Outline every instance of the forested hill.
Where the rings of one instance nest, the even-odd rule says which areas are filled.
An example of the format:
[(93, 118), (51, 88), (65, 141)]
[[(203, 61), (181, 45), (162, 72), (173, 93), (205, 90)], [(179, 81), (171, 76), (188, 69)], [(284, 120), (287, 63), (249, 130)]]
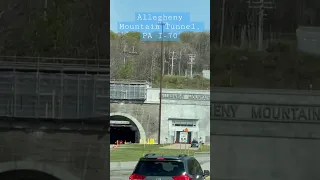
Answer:
[[(160, 73), (160, 56), (161, 42), (146, 42), (140, 41), (140, 33), (134, 32), (124, 34), (118, 34), (110, 31), (111, 47), (111, 78), (118, 79), (129, 79), (154, 81)], [(193, 67), (193, 74), (200, 74), (202, 70), (210, 68), (210, 32), (194, 33), (189, 32), (180, 34), (180, 41), (176, 42), (172, 42), (164, 41), (164, 50), (165, 64), (164, 71), (165, 75), (171, 75), (184, 76), (186, 70), (190, 70), (190, 65), (188, 65), (189, 58), (189, 54), (195, 54), (195, 63)], [(173, 68), (171, 70), (171, 58), (174, 58)]]
[(110, 54), (105, 50), (109, 46), (106, 42), (108, 38), (106, 34), (109, 28), (108, 20), (105, 14), (108, 7), (108, 1), (74, 0), (21, 0), (6, 0), (0, 2), (0, 56), (26, 56), (59, 57), (86, 58), (106, 58)]
[[(220, 44), (222, 22), (224, 19), (223, 44), (229, 46), (241, 46), (241, 33), (249, 35), (248, 40), (250, 41), (257, 36), (258, 20), (259, 8), (250, 8), (248, 2), (260, 2), (257, 0), (216, 0), (211, 2), (211, 23), (211, 31), (216, 33), (212, 34), (213, 43)], [(281, 38), (295, 38), (295, 33), (298, 26), (316, 26), (320, 27), (320, 15), (319, 11), (320, 7), (320, 0), (263, 0), (268, 3), (275, 3), (272, 5), (267, 5), (272, 9), (265, 9), (264, 24), (264, 37), (268, 39)], [(223, 2), (225, 2), (224, 9), (225, 10), (224, 17), (222, 17)]]
[[(248, 2), (260, 2), (255, 0), (219, 0), (211, 2), (212, 8), (211, 22), (216, 22), (211, 24), (211, 31), (217, 33), (211, 34), (211, 76), (211, 80), (215, 86), (239, 87), (248, 88), (296, 89), (320, 89), (320, 57), (304, 53), (297, 51), (296, 31), (299, 26), (320, 26), (320, 16), (319, 12), (320, 4), (320, 0), (264, 0), (264, 2), (275, 4), (267, 6), (274, 8), (266, 8), (264, 12), (265, 13), (263, 27), (263, 43), (264, 47), (262, 51), (257, 50), (258, 44), (259, 12), (259, 8), (250, 8)], [(224, 6), (224, 18), (222, 15), (222, 10)]]

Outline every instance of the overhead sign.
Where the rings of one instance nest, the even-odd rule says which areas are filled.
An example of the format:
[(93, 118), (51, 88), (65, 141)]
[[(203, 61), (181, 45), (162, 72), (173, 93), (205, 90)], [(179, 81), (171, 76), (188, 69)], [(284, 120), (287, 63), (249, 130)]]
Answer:
[(180, 33), (187, 32), (204, 32), (204, 22), (195, 22), (191, 21), (190, 13), (186, 12), (135, 12), (135, 21), (125, 22), (118, 22), (117, 24), (118, 28), (118, 32), (124, 33), (133, 32), (140, 32), (140, 41), (180, 41)]
[(120, 121), (112, 120), (111, 119), (110, 124), (115, 124), (128, 125), (130, 124), (130, 121)]
[(180, 132), (180, 143), (187, 143), (188, 133), (186, 132)]
[(210, 95), (208, 94), (193, 94), (177, 93), (162, 93), (162, 99), (173, 100), (185, 100), (202, 101), (210, 101)]

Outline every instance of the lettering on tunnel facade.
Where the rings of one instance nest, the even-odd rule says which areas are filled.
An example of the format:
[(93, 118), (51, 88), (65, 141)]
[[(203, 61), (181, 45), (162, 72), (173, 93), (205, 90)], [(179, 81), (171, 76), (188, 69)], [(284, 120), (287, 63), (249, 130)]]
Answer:
[(320, 107), (304, 107), (292, 106), (262, 105), (258, 105), (236, 104), (213, 104), (212, 110), (214, 118), (218, 118), (245, 119), (268, 120), (301, 120), (316, 121), (320, 120)]
[(176, 93), (162, 93), (162, 99), (171, 100), (187, 100), (204, 101), (210, 101), (210, 95), (206, 94), (192, 94)]

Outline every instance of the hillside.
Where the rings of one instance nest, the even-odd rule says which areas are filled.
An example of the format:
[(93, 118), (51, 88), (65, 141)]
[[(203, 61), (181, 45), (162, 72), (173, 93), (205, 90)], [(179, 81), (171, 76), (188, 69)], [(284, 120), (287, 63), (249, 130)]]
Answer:
[(296, 51), (295, 44), (291, 42), (280, 42), (272, 45), (264, 52), (259, 52), (255, 50), (243, 50), (236, 48), (213, 48), (211, 52), (211, 79), (214, 86), (225, 87), (257, 88), (291, 89), (302, 89), (306, 90), (310, 88), (320, 90), (320, 57), (307, 54)]
[(52, 0), (48, 1), (36, 0), (30, 1), (18, 0), (0, 1), (0, 21), (1, 25), (0, 30), (0, 56), (16, 56), (47, 57), (91, 58), (95, 59), (108, 57), (109, 53), (105, 50), (108, 46), (108, 37), (105, 32), (107, 32), (109, 28), (108, 20), (105, 13), (108, 6), (107, 1), (71, 0)]

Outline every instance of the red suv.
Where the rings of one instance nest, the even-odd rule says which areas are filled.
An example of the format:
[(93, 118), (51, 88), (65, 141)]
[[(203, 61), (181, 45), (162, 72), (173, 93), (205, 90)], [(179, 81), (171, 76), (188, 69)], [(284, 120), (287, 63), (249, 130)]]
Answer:
[(170, 156), (158, 156), (154, 154), (147, 154), (141, 158), (137, 164), (132, 174), (129, 178), (129, 180), (205, 180), (206, 177), (210, 175), (208, 170), (203, 171), (199, 162), (194, 158), (186, 155)]

